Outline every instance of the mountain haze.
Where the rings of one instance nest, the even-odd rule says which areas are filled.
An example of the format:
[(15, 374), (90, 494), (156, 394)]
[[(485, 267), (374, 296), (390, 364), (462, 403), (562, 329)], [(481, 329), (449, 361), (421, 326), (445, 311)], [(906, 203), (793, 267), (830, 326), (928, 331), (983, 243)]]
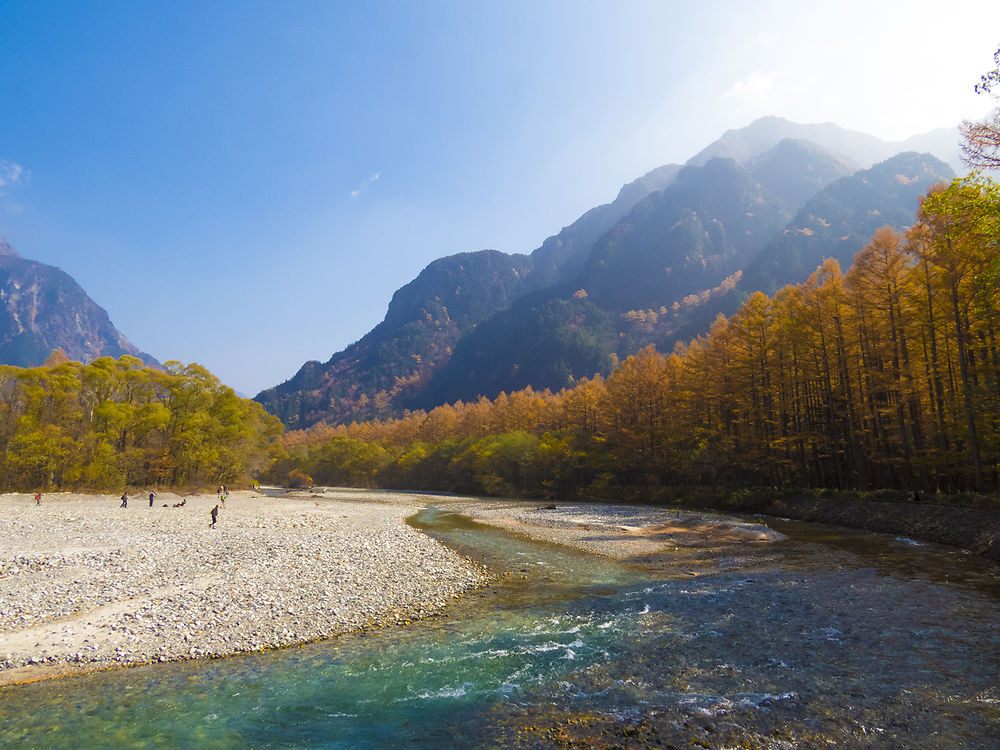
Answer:
[(690, 159), (687, 164), (701, 166), (714, 157), (732, 158), (739, 162), (748, 160), (786, 139), (796, 139), (808, 141), (833, 155), (851, 162), (858, 168), (867, 168), (896, 154), (909, 151), (930, 152), (959, 172), (963, 172), (958, 127), (942, 128), (895, 142), (884, 141), (868, 134), (846, 129), (833, 123), (813, 124), (799, 124), (777, 117), (763, 117), (743, 128), (726, 131), (723, 136)]
[(910, 152), (897, 155), (868, 169), (838, 180), (809, 200), (796, 215), (793, 221), (746, 268), (740, 287), (750, 292), (760, 290), (772, 295), (780, 287), (802, 280), (827, 257), (836, 258), (844, 268), (849, 266), (854, 256), (868, 241), (876, 229), (887, 224), (899, 229), (912, 224), (919, 199), (931, 184), (955, 177), (951, 167), (931, 155)]

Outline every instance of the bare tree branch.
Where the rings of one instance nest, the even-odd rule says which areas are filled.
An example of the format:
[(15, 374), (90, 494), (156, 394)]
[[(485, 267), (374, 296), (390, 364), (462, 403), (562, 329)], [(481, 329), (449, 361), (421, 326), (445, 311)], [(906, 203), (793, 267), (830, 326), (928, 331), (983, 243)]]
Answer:
[(965, 121), (959, 126), (963, 141), (961, 145), (963, 163), (973, 169), (996, 170), (1000, 169), (1000, 109), (986, 120), (977, 122)]
[[(972, 169), (991, 170), (1000, 170), (1000, 108), (984, 120), (979, 122), (965, 121), (960, 125), (962, 158), (963, 162)], [(981, 77), (980, 83), (975, 86), (975, 91), (980, 94), (990, 94), (995, 99), (1000, 100), (1000, 96), (992, 92), (995, 86), (1000, 90), (1000, 48), (993, 54), (997, 67)]]

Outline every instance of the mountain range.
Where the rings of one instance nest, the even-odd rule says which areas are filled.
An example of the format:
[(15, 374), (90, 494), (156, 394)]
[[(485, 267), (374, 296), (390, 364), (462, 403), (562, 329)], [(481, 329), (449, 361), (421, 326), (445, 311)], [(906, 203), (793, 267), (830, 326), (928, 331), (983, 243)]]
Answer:
[(127, 354), (137, 357), (148, 365), (159, 367), (157, 360), (136, 347), (112, 324), (106, 311), (94, 302), (73, 278), (58, 268), (21, 257), (5, 239), (0, 236), (0, 363), (24, 367), (42, 365), (55, 350), (62, 350), (70, 360), (89, 362), (102, 356), (118, 357)]
[(959, 166), (957, 129), (944, 129), (893, 144), (831, 124), (800, 125), (778, 118), (763, 118), (742, 129), (732, 130), (684, 164), (658, 167), (622, 188), (614, 201), (590, 210), (527, 255), (486, 250), (456, 254), (433, 261), (416, 278), (393, 294), (384, 320), (361, 339), (324, 362), (309, 361), (288, 381), (258, 394), (255, 398), (292, 428), (386, 417), (523, 387), (560, 389), (580, 378), (609, 373), (617, 361), (652, 343), (662, 350), (704, 332), (718, 313), (732, 313), (753, 290), (771, 293), (783, 285), (801, 281), (827, 257), (836, 257), (845, 268), (878, 227), (887, 224), (900, 228), (912, 223), (919, 199), (931, 184), (954, 177), (951, 164)]
[[(919, 198), (931, 184), (954, 177), (950, 164), (960, 168), (957, 129), (942, 129), (893, 144), (831, 124), (801, 125), (771, 116), (727, 133), (683, 164), (661, 165), (622, 187), (613, 201), (591, 209), (527, 255), (483, 250), (439, 258), (393, 295), (382, 323), (326, 362), (309, 361), (287, 382), (261, 392), (255, 398), (292, 428), (386, 417), (526, 387), (560, 389), (583, 377), (608, 374), (620, 360), (650, 343), (665, 351), (704, 332), (719, 313), (730, 314), (756, 289), (770, 293), (787, 284), (800, 282), (827, 257), (836, 257), (845, 268), (880, 225), (903, 227), (912, 222)], [(73, 360), (88, 362), (101, 356), (134, 355), (153, 367), (160, 363), (125, 339), (99, 305), (63, 270), (23, 258), (0, 237), (0, 364), (39, 366), (58, 348)]]

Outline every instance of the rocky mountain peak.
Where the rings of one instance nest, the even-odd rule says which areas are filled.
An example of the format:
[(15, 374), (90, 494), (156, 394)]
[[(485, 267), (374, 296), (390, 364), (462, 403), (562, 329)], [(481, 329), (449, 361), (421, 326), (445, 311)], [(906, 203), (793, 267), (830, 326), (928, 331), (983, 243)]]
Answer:
[(112, 324), (106, 311), (94, 302), (72, 277), (59, 268), (21, 257), (4, 238), (0, 237), (0, 363), (24, 367), (41, 365), (55, 349), (62, 350), (72, 361), (89, 362), (101, 356), (119, 357), (126, 354), (140, 358), (148, 365), (160, 366), (155, 359), (136, 348)]
[(21, 257), (16, 251), (8, 242), (4, 236), (0, 236), (0, 257), (8, 257), (17, 259)]

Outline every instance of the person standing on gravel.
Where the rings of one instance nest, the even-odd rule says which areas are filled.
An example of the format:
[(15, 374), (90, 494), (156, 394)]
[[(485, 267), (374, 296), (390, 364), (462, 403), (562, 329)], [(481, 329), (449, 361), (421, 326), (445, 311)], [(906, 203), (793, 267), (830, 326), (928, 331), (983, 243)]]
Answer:
[(36, 505), (36, 506), (40, 506), (41, 502), (42, 494), (39, 492), (37, 492), (34, 497)]
[(121, 508), (127, 508), (127, 493), (125, 492), (124, 491), (121, 497)]
[(152, 508), (153, 506), (155, 494), (154, 492), (150, 492), (149, 497), (149, 507)]
[(219, 508), (218, 504), (212, 508), (211, 512), (211, 516), (212, 522), (211, 520), (210, 528), (214, 528), (216, 524)]

